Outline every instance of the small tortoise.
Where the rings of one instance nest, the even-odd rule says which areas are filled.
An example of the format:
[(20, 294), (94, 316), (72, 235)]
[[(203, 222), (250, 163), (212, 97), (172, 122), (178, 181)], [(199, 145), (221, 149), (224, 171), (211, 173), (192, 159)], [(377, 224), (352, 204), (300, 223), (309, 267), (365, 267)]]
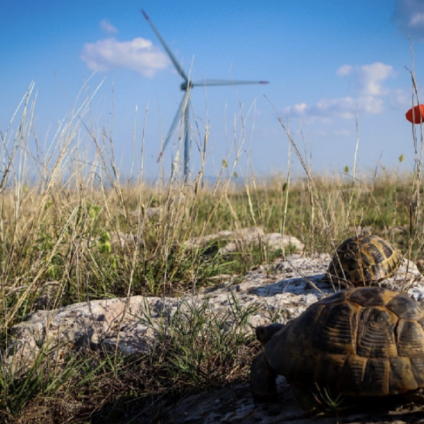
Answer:
[(406, 295), (379, 287), (366, 287), (342, 291), (321, 300), (310, 306), (302, 315), (285, 325), (277, 324), (256, 327), (256, 336), (265, 346), (265, 350), (254, 358), (251, 369), (251, 388), (255, 399), (264, 401), (277, 399), (276, 379), (277, 375), (283, 375), (291, 386), (300, 393), (311, 394), (318, 390), (347, 398), (359, 398), (406, 394), (418, 397), (424, 385), (424, 309), (415, 301)]
[(365, 286), (385, 279), (393, 275), (401, 263), (402, 257), (401, 253), (392, 245), (387, 241), (375, 235), (370, 235), (367, 234), (347, 239), (338, 247), (337, 251), (329, 265), (327, 272), (328, 277), (332, 280), (336, 280), (345, 285), (352, 286)]

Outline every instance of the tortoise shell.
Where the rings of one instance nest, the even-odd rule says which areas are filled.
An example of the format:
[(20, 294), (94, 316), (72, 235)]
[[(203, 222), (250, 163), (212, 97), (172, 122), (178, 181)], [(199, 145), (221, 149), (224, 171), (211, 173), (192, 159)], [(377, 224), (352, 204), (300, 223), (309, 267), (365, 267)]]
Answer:
[(362, 235), (357, 237), (353, 237), (346, 240), (339, 246), (328, 268), (327, 273), (329, 278), (352, 286), (362, 286), (369, 285), (387, 278), (393, 275), (399, 266), (402, 260), (402, 255), (396, 248), (387, 241), (375, 235)]
[(284, 375), (286, 379), (293, 387), (311, 392), (319, 388), (333, 394), (356, 398), (360, 397), (396, 395), (411, 392), (424, 387), (424, 311), (418, 303), (406, 295), (379, 287), (354, 288), (353, 289), (337, 293), (311, 305), (302, 315), (285, 325), (257, 326), (256, 333), (258, 338), (265, 346), (265, 350), (253, 360), (251, 372), (251, 385), (254, 396), (259, 399), (268, 400), (276, 396), (275, 379), (277, 375)]

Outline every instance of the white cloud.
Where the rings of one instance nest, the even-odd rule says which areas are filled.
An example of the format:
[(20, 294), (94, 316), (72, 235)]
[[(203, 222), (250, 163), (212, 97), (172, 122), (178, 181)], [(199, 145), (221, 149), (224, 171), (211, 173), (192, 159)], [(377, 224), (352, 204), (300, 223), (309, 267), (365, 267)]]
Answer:
[(324, 99), (313, 105), (308, 105), (305, 103), (299, 104), (286, 108), (284, 112), (292, 118), (300, 118), (308, 120), (313, 120), (318, 119), (325, 122), (329, 122), (336, 118), (344, 118), (344, 119), (353, 117), (355, 112), (355, 101), (350, 97), (343, 97), (345, 98), (328, 99)]
[(99, 24), (101, 29), (107, 33), (110, 34), (118, 33), (118, 31), (116, 27), (114, 27), (108, 19), (102, 19)]
[(324, 99), (312, 105), (308, 105), (304, 103), (288, 107), (283, 111), (292, 118), (300, 118), (309, 121), (319, 120), (327, 123), (332, 122), (336, 119), (351, 119), (355, 117), (356, 113), (377, 114), (384, 112), (384, 102), (381, 98), (370, 96), (361, 96), (356, 99), (348, 97), (329, 99)]
[(389, 96), (395, 98), (401, 97), (401, 93), (391, 91), (383, 85), (388, 78), (396, 76), (392, 66), (377, 62), (372, 64), (354, 67), (350, 65), (344, 65), (339, 68), (336, 73), (337, 75), (344, 76), (354, 72), (358, 85), (358, 96), (354, 97), (348, 96), (339, 98), (327, 99), (323, 99), (315, 104), (302, 103), (286, 108), (284, 112), (293, 118), (300, 118), (308, 121), (319, 120), (322, 122), (331, 122), (342, 119), (351, 119), (355, 117), (356, 113), (379, 114), (383, 112), (386, 98)]
[(351, 65), (342, 65), (336, 72), (336, 74), (340, 76), (349, 75), (353, 69)]
[(379, 114), (383, 112), (384, 110), (384, 103), (383, 99), (377, 97), (369, 96), (358, 97), (357, 102), (358, 110), (359, 112), (363, 112), (369, 114)]
[(415, 39), (424, 40), (424, 2), (421, 0), (397, 0), (392, 18), (394, 23), (399, 29), (402, 32), (407, 36), (412, 35)]
[(156, 71), (167, 68), (169, 64), (169, 58), (156, 47), (152, 45), (151, 41), (140, 37), (129, 41), (120, 42), (113, 38), (109, 38), (98, 41), (94, 43), (86, 43), (83, 48), (80, 58), (86, 63), (89, 69), (104, 72), (118, 68), (128, 69), (136, 72), (145, 77), (152, 77)]
[(298, 104), (294, 106), (293, 105), (293, 109), (296, 113), (300, 114), (302, 114), (308, 109), (308, 105), (305, 103), (301, 103), (303, 104)]
[(380, 62), (377, 62), (369, 65), (365, 65), (358, 67), (357, 71), (357, 75), (359, 86), (360, 93), (365, 96), (375, 96), (382, 95), (387, 93), (387, 89), (382, 86), (382, 82), (388, 78), (394, 76), (395, 74), (392, 66), (384, 64)]
[(424, 25), (424, 13), (416, 13), (411, 16), (408, 26), (413, 28), (414, 27), (419, 27), (423, 25)]

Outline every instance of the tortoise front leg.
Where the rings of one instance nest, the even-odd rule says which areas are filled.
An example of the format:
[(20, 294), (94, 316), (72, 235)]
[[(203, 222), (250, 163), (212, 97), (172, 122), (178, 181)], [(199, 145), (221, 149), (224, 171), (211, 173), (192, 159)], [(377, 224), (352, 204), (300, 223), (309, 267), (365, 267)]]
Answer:
[(265, 356), (264, 351), (253, 359), (251, 369), (250, 381), (252, 393), (255, 400), (263, 402), (268, 401), (276, 401), (278, 398), (276, 383), (277, 374), (270, 366)]

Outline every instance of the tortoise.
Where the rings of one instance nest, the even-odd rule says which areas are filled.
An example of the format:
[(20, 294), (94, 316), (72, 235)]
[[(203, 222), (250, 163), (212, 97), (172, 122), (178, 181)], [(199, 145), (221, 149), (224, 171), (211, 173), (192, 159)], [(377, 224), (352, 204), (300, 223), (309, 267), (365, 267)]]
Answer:
[(254, 358), (251, 368), (251, 389), (256, 400), (263, 401), (277, 400), (276, 375), (283, 375), (294, 390), (309, 396), (325, 391), (332, 395), (340, 395), (345, 399), (353, 399), (377, 397), (406, 394), (419, 398), (424, 387), (424, 309), (414, 300), (406, 295), (379, 287), (363, 287), (342, 291), (314, 303), (301, 315), (285, 325), (275, 324), (256, 327), (257, 338), (265, 347), (264, 351)]
[(346, 240), (338, 247), (336, 253), (331, 261), (327, 271), (327, 276), (331, 281), (336, 280), (346, 286), (354, 287), (370, 285), (383, 280), (393, 275), (399, 266), (402, 260), (402, 255), (392, 244), (382, 238), (375, 235), (364, 234), (362, 235), (353, 237)]

